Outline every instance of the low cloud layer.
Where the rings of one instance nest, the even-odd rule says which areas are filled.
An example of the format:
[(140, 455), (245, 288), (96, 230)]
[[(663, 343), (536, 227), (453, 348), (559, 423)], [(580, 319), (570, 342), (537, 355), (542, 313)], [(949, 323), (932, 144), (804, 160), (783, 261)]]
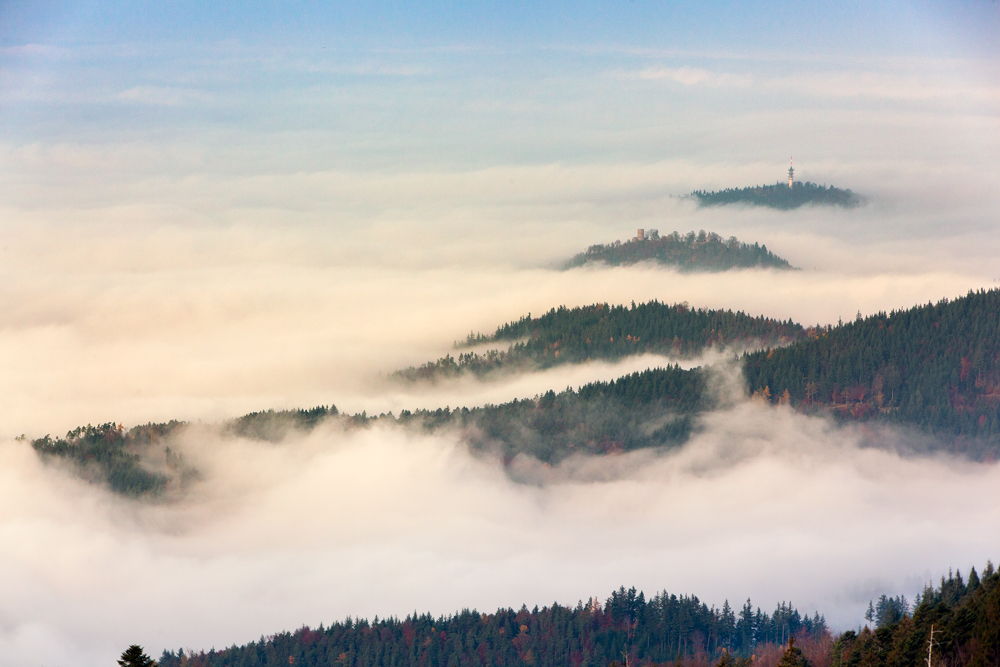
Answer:
[[(203, 424), (258, 410), (335, 404), (344, 412), (372, 412), (504, 401), (665, 363), (655, 356), (561, 368), (485, 383), (464, 379), (430, 386), (393, 384), (385, 374), (453, 352), (452, 341), (556, 306), (658, 300), (824, 324), (1000, 285), (995, 66), (982, 62), (684, 54), (624, 49), (341, 51), (255, 49), (228, 42), (215, 45), (17, 45), (0, 49), (0, 544), (0, 657), (12, 664), (108, 665), (126, 646), (211, 648), (342, 617), (574, 602), (624, 585), (698, 595), (711, 604), (791, 600), (799, 609), (824, 613), (835, 628), (855, 627), (869, 599), (884, 593), (911, 595), (951, 566), (967, 569), (998, 555), (999, 467), (864, 448), (858, 431), (742, 399), (737, 375), (727, 376), (734, 401), (703, 419), (699, 433), (681, 451), (567, 459), (554, 469), (520, 458), (509, 468), (472, 455), (452, 435), (425, 436), (383, 427), (349, 433), (328, 426), (278, 445), (223, 439)], [(84, 423), (176, 420), (196, 422), (175, 445), (203, 475), (185, 496), (154, 504), (124, 500), (40, 460), (19, 436), (57, 435)], [(803, 270), (682, 274), (657, 266), (557, 270), (562, 261), (592, 244), (628, 239), (639, 229), (705, 230), (762, 244)], [(684, 193), (775, 182), (784, 176), (788, 154), (794, 154), (797, 178), (855, 189), (869, 200), (859, 209), (698, 209)], [(909, 452), (907, 435), (886, 433), (882, 441)]]
[(575, 602), (626, 583), (647, 590), (695, 593), (711, 604), (742, 603), (745, 595), (765, 609), (786, 598), (804, 610), (819, 609), (837, 629), (857, 626), (868, 600), (882, 593), (912, 595), (948, 567), (980, 566), (1000, 545), (991, 527), (1000, 519), (1000, 468), (944, 458), (908, 458), (883, 450), (863, 449), (854, 430), (742, 399), (731, 408), (705, 417), (702, 432), (680, 451), (668, 454), (643, 451), (600, 459), (570, 459), (554, 469), (520, 460), (522, 482), (513, 480), (495, 460), (474, 457), (450, 436), (424, 437), (391, 427), (348, 433), (330, 426), (280, 444), (220, 439), (207, 430), (194, 427), (176, 444), (204, 476), (182, 499), (157, 504), (123, 501), (56, 468), (43, 466), (26, 444), (7, 441), (0, 446), (0, 520), (5, 548), (0, 556), (0, 653), (16, 661), (96, 666), (107, 661), (134, 641), (157, 652), (164, 647), (218, 648), (286, 628), (355, 616), (404, 615), (414, 610), (448, 613), (459, 609)]

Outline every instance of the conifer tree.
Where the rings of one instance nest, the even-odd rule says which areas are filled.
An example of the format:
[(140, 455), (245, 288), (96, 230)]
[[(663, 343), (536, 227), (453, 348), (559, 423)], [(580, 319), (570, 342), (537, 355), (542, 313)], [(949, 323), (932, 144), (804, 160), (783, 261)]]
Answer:
[(801, 650), (794, 646), (794, 637), (789, 639), (788, 646), (778, 664), (778, 667), (809, 667), (810, 664), (803, 654)]
[(145, 654), (141, 646), (133, 644), (122, 653), (121, 657), (117, 662), (120, 667), (156, 667), (156, 662)]

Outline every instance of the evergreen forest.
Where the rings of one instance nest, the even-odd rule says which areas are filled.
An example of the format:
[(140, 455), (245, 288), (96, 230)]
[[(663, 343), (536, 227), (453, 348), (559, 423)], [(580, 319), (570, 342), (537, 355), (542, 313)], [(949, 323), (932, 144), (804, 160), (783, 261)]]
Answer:
[(394, 377), (405, 380), (431, 380), (457, 376), (467, 371), (481, 377), (499, 371), (545, 369), (559, 364), (584, 362), (592, 359), (615, 360), (629, 355), (651, 353), (687, 358), (696, 356), (711, 346), (738, 346), (785, 345), (804, 336), (804, 328), (797, 324), (734, 311), (692, 309), (686, 304), (667, 305), (654, 300), (637, 306), (610, 306), (604, 303), (570, 309), (562, 305), (536, 318), (529, 315), (500, 326), (492, 335), (470, 333), (462, 346), (511, 342), (507, 350), (488, 350), (482, 354), (472, 351), (459, 353), (457, 359), (449, 355), (418, 367), (411, 367), (395, 372)]
[(821, 411), (845, 420), (872, 421), (905, 426), (948, 442), (950, 449), (979, 459), (995, 457), (1000, 447), (1000, 290), (979, 290), (953, 300), (948, 299), (892, 313), (879, 313), (834, 327), (812, 327), (797, 344), (747, 354), (742, 361), (749, 392), (773, 402), (786, 402), (803, 411)]
[(468, 610), (442, 617), (414, 613), (404, 618), (347, 619), (329, 626), (281, 633), (245, 645), (198, 653), (165, 651), (158, 662), (161, 667), (273, 667), (292, 665), (307, 667), (523, 667), (605, 667), (619, 660), (630, 665), (677, 664), (684, 660), (693, 665), (707, 665), (722, 655), (750, 656), (780, 646), (793, 637), (813, 647), (815, 655), (829, 648), (829, 633), (823, 616), (802, 614), (788, 603), (779, 603), (771, 615), (752, 605), (749, 599), (740, 608), (708, 606), (695, 596), (660, 593), (647, 600), (642, 592), (622, 587), (603, 602), (594, 598), (571, 607), (555, 604), (542, 608), (501, 609), (489, 614)]
[(700, 271), (715, 272), (741, 268), (759, 268), (792, 269), (788, 261), (770, 252), (767, 247), (756, 243), (749, 245), (731, 236), (727, 241), (714, 232), (706, 233), (703, 229), (696, 234), (692, 231), (683, 236), (676, 232), (661, 236), (656, 229), (651, 229), (643, 239), (634, 238), (624, 243), (618, 242), (590, 246), (586, 251), (576, 255), (564, 265), (564, 270), (595, 263), (603, 263), (613, 266), (630, 265), (646, 261), (652, 261), (677, 268), (682, 271)]
[(784, 181), (773, 185), (733, 188), (713, 192), (695, 191), (690, 195), (696, 198), (700, 206), (715, 206), (737, 204), (768, 207), (783, 210), (789, 210), (810, 204), (853, 208), (863, 203), (863, 199), (852, 191), (813, 183), (796, 181), (791, 188)]
[(1000, 575), (988, 561), (981, 577), (973, 567), (967, 578), (951, 572), (937, 586), (927, 585), (911, 606), (904, 596), (884, 596), (869, 605), (864, 627), (833, 635), (820, 613), (802, 614), (790, 603), (779, 603), (770, 615), (747, 601), (738, 608), (709, 606), (695, 596), (660, 593), (646, 600), (644, 593), (621, 587), (602, 602), (594, 597), (573, 607), (556, 604), (542, 608), (501, 609), (489, 614), (466, 609), (448, 616), (412, 613), (405, 618), (348, 619), (329, 625), (275, 634), (244, 645), (209, 651), (164, 650), (159, 667), (411, 667), (618, 667), (622, 665), (688, 667), (914, 667), (927, 664), (951, 667), (987, 667), (1000, 664)]
[(880, 598), (878, 607), (870, 606), (867, 616), (874, 622), (859, 632), (846, 631), (834, 641), (831, 653), (831, 667), (908, 667), (927, 664), (928, 654), (932, 665), (984, 667), (1000, 664), (1000, 574), (988, 563), (981, 578), (972, 568), (966, 582), (960, 574), (941, 578), (940, 587), (928, 586), (918, 598), (911, 613), (903, 598)]

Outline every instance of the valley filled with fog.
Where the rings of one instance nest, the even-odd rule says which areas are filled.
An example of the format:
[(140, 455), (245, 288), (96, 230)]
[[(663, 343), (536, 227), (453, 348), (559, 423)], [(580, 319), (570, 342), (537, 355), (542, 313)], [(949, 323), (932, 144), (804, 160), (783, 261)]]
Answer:
[[(886, 427), (875, 449), (861, 427), (750, 400), (731, 350), (715, 349), (681, 366), (712, 365), (725, 400), (698, 418), (698, 431), (678, 449), (570, 457), (551, 467), (524, 456), (507, 463), (469, 449), (455, 432), (422, 433), (383, 423), (353, 431), (326, 424), (276, 443), (222, 436), (214, 424), (254, 411), (333, 405), (349, 414), (496, 404), (678, 362), (653, 353), (481, 379), (468, 376), (424, 384), (394, 381), (392, 371), (455, 353), (454, 341), (557, 306), (673, 302), (823, 326), (1000, 286), (996, 116), (1000, 94), (993, 64), (898, 59), (777, 61), (765, 57), (618, 52), (604, 60), (574, 52), (449, 52), (357, 50), (338, 56), (347, 74), (316, 48), (273, 52), (225, 43), (226, 59), (172, 46), (140, 59), (116, 49), (4, 47), (0, 111), (15, 122), (0, 137), (0, 649), (17, 664), (98, 665), (138, 641), (154, 656), (167, 647), (219, 648), (283, 630), (353, 617), (574, 603), (625, 586), (692, 594), (713, 605), (789, 601), (840, 630), (858, 627), (869, 600), (882, 594), (911, 596), (952, 567), (967, 570), (1000, 555), (1000, 467), (952, 456), (906, 454), (911, 433)], [(126, 499), (36, 455), (29, 441), (91, 423), (145, 424), (175, 419), (191, 423), (169, 444), (199, 470), (199, 480), (167, 499)], [(594, 244), (634, 237), (637, 228), (712, 232), (762, 244), (800, 269), (684, 273), (656, 264), (560, 269), (564, 260)], [(776, 182), (786, 168), (792, 146), (802, 179), (852, 188), (869, 199), (858, 209), (699, 208), (686, 192)], [(164, 62), (185, 59), (188, 78), (163, 73)], [(501, 87), (476, 86), (469, 62)]]

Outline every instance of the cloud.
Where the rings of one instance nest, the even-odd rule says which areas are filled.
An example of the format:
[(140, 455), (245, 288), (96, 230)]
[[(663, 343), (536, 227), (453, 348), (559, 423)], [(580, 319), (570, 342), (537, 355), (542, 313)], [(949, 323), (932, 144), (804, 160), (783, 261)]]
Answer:
[(171, 87), (143, 86), (134, 86), (115, 95), (116, 99), (127, 102), (145, 105), (174, 107), (195, 104), (204, 104), (212, 101), (212, 96), (200, 90)]
[(745, 88), (753, 85), (753, 78), (749, 75), (724, 72), (719, 73), (696, 67), (684, 67), (674, 68), (658, 66), (652, 66), (630, 75), (642, 80), (667, 80), (687, 86), (730, 87)]
[(764, 609), (787, 598), (803, 610), (820, 610), (838, 629), (857, 625), (868, 600), (882, 593), (914, 595), (920, 583), (950, 567), (980, 566), (998, 546), (995, 536), (978, 528), (997, 522), (1000, 467), (940, 458), (916, 458), (861, 447), (858, 433), (786, 410), (739, 399), (731, 408), (705, 417), (702, 432), (680, 451), (668, 454), (645, 451), (603, 459), (572, 458), (555, 468), (530, 470), (536, 463), (520, 461), (536, 484), (514, 482), (493, 459), (473, 457), (451, 436), (421, 436), (391, 427), (346, 433), (329, 426), (279, 445), (218, 438), (205, 428), (193, 428), (175, 444), (203, 472), (204, 480), (179, 501), (153, 504), (123, 501), (39, 462), (24, 443), (5, 442), (0, 449), (0, 503), (6, 548), (0, 554), (0, 580), (6, 593), (0, 604), (0, 646), (8, 657), (95, 666), (135, 641), (156, 652), (165, 647), (220, 647), (283, 629), (353, 616), (404, 615), (415, 609), (439, 614), (461, 609), (573, 602), (623, 585), (696, 594), (711, 604), (739, 603), (748, 595)]

